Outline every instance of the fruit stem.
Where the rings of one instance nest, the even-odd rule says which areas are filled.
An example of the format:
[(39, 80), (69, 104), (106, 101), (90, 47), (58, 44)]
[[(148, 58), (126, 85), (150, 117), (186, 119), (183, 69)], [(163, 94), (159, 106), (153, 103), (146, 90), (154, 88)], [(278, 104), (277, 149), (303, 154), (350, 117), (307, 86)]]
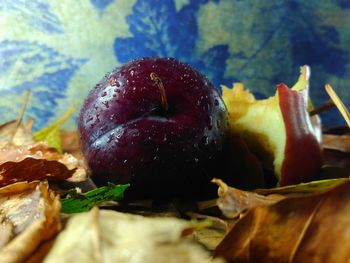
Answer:
[(168, 108), (168, 104), (167, 100), (164, 86), (162, 81), (158, 75), (155, 73), (153, 71), (150, 75), (152, 81), (153, 80), (158, 87), (160, 92), (161, 98), (161, 103), (163, 108), (165, 112), (167, 112), (169, 107)]

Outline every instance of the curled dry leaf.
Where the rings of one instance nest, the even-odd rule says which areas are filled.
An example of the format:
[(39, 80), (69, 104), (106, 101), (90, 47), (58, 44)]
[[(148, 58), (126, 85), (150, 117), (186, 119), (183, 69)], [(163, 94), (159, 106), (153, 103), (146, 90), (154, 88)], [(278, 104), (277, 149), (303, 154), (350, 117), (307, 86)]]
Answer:
[(44, 182), (33, 182), (29, 183), (21, 182), (0, 188), (0, 258), (2, 263), (6, 263), (23, 262), (34, 252), (41, 242), (51, 238), (57, 233), (60, 228), (60, 222), (59, 218), (60, 206), (59, 197), (54, 195), (48, 188), (48, 184)]
[(75, 170), (68, 170), (65, 165), (59, 162), (55, 161), (50, 161), (43, 159), (26, 158), (19, 162), (6, 162), (0, 165), (0, 186), (5, 186), (13, 183), (20, 182), (39, 180), (51, 179), (56, 180), (64, 180), (72, 176)]
[(166, 262), (170, 263), (175, 262), (214, 262), (218, 263), (223, 261), (219, 259), (211, 260), (206, 251), (200, 246), (183, 237), (183, 234), (188, 232), (192, 227), (190, 223), (185, 221), (173, 218), (149, 218), (106, 210), (99, 210), (95, 208), (90, 211), (91, 212), (78, 214), (72, 217), (68, 222), (65, 230), (60, 233), (55, 242), (53, 247), (44, 261), (47, 263), (58, 262), (62, 263), (69, 262), (102, 262), (106, 263), (111, 262), (131, 262), (135, 263), (148, 262)]
[(229, 186), (225, 184), (222, 180), (218, 179), (214, 179), (211, 181), (219, 186), (218, 192), (219, 198), (217, 201), (217, 205), (227, 218), (234, 218), (238, 216), (242, 212), (250, 208), (260, 205), (267, 205), (275, 203), (280, 200), (284, 198), (284, 197), (280, 195), (276, 195), (266, 196), (251, 192), (247, 191), (240, 190)]
[(30, 181), (46, 179), (53, 180), (64, 180), (68, 178), (72, 181), (76, 182), (85, 180), (87, 176), (85, 167), (82, 161), (69, 154), (61, 154), (56, 150), (50, 147), (44, 142), (39, 142), (35, 143), (18, 146), (11, 144), (6, 145), (0, 149), (0, 186), (2, 186), (19, 181)]
[(334, 186), (334, 187), (324, 192), (312, 195), (308, 195), (303, 197), (287, 198), (271, 205), (263, 206), (258, 206), (249, 210), (244, 216), (237, 221), (221, 243), (216, 249), (215, 256), (222, 256), (230, 262), (273, 262), (277, 263), (282, 262), (347, 262), (350, 257), (350, 252), (349, 247), (350, 241), (350, 237), (348, 229), (350, 222), (350, 181)]

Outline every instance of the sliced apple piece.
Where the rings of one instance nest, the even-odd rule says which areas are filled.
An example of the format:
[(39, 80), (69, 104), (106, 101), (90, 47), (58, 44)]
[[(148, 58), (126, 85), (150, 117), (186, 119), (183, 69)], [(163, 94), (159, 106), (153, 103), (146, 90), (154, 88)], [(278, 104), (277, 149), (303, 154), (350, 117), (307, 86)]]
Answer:
[(285, 84), (278, 84), (275, 96), (262, 100), (256, 100), (253, 94), (244, 89), (243, 83), (235, 83), (232, 89), (223, 86), (223, 99), (227, 107), (229, 114), (229, 120), (232, 131), (240, 135), (245, 140), (252, 152), (254, 152), (264, 164), (265, 168), (273, 170), (281, 186), (282, 185), (295, 184), (312, 180), (317, 173), (321, 165), (321, 149), (314, 129), (311, 123), (307, 108), (308, 102), (308, 81), (304, 81), (304, 88), (299, 85), (295, 90), (289, 89)]

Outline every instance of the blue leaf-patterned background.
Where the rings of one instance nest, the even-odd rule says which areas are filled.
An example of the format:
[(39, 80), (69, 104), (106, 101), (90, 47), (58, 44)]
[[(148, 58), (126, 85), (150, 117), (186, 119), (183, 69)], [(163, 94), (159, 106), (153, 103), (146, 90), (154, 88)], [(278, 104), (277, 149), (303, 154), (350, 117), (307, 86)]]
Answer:
[[(133, 59), (146, 56), (174, 57), (190, 64), (208, 76), (219, 90), (221, 84), (231, 86), (233, 81), (242, 81), (251, 90), (260, 97), (269, 96), (274, 93), (276, 84), (283, 82), (291, 86), (297, 79), (300, 65), (309, 64), (312, 72), (310, 90), (314, 105), (320, 105), (328, 99), (324, 89), (324, 83), (330, 83), (349, 108), (350, 104), (349, 81), (350, 83), (350, 7), (346, 0), (307, 1), (295, 0), (284, 1), (196, 0), (34, 0), (2, 0), (0, 4), (0, 118), (2, 122), (15, 118), (21, 103), (21, 98), (25, 89), (30, 89), (32, 94), (25, 118), (36, 117), (35, 130), (42, 127), (58, 118), (71, 104), (81, 105), (88, 92), (107, 72), (120, 65)], [(323, 123), (329, 126), (345, 124), (335, 109), (322, 115)], [(75, 128), (78, 111), (67, 124), (66, 128)]]

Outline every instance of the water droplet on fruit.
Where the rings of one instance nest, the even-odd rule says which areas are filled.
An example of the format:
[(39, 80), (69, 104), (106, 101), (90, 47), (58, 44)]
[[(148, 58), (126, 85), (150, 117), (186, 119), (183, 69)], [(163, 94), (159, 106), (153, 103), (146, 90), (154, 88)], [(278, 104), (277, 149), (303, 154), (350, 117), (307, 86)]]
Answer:
[(205, 136), (199, 141), (198, 146), (201, 150), (202, 149), (206, 147), (209, 143), (209, 138), (206, 136)]
[(139, 136), (140, 135), (139, 132), (136, 132), (132, 134), (132, 138), (133, 136), (134, 138)]
[(114, 94), (111, 96), (115, 97), (118, 95)]
[(107, 92), (105, 90), (101, 95), (101, 97), (105, 97), (107, 94)]
[(209, 116), (208, 129), (211, 130), (213, 125), (212, 124), (213, 120), (212, 116)]
[(159, 155), (158, 157), (157, 155), (153, 157), (153, 159), (154, 161), (159, 160)]
[(199, 159), (198, 158), (194, 158), (194, 160), (197, 164), (199, 161)]
[(103, 101), (102, 104), (104, 104), (106, 108), (109, 108), (109, 104), (108, 101)]
[(133, 76), (135, 72), (134, 70), (130, 70), (130, 75)]
[(89, 115), (87, 121), (85, 122), (89, 122), (93, 120), (94, 119), (93, 116)]
[(129, 161), (127, 159), (124, 159), (123, 163), (125, 164)]
[(113, 90), (117, 93), (120, 93), (120, 89), (117, 88)]
[(133, 90), (134, 93), (136, 91), (136, 87), (133, 87), (132, 91)]
[(218, 106), (219, 104), (219, 102), (216, 98), (214, 102), (215, 106)]

